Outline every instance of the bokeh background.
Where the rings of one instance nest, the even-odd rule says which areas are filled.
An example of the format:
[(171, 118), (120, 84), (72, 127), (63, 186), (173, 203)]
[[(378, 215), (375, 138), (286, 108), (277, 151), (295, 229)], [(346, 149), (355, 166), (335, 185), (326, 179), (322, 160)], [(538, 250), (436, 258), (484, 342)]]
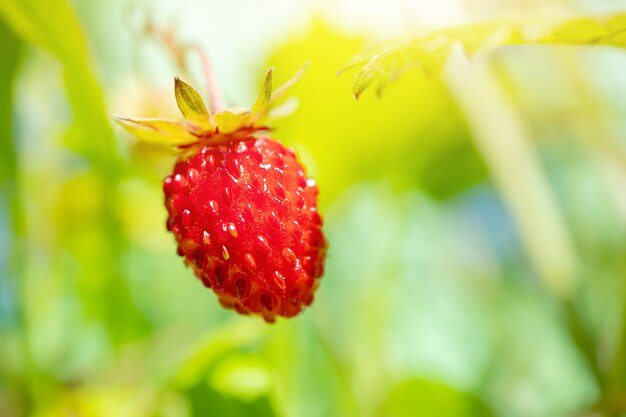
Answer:
[[(505, 47), (488, 58), (497, 94), (482, 97), (481, 79), (457, 75), (452, 81), (410, 70), (378, 96), (368, 89), (356, 102), (351, 93), (352, 74), (335, 75), (352, 56), (377, 41), (414, 36), (441, 27), (487, 19), (562, 18), (626, 10), (625, 1), (595, 0), (333, 0), (131, 1), (1, 0), (0, 11), (0, 416), (166, 416), (265, 416), (311, 417), (508, 416), (513, 417), (624, 416), (626, 411), (626, 52), (613, 47)], [(266, 68), (273, 64), (277, 83), (288, 79), (308, 59), (313, 64), (292, 92), (300, 104), (293, 116), (276, 121), (274, 136), (296, 149), (321, 187), (320, 203), (330, 248), (326, 271), (313, 306), (296, 318), (271, 324), (223, 310), (176, 255), (175, 241), (166, 231), (161, 182), (175, 158), (138, 143), (113, 124), (113, 115), (175, 117), (172, 77), (179, 74), (202, 89), (202, 69), (193, 54), (178, 62), (167, 39), (198, 44), (207, 51), (229, 104), (248, 105), (256, 96)]]

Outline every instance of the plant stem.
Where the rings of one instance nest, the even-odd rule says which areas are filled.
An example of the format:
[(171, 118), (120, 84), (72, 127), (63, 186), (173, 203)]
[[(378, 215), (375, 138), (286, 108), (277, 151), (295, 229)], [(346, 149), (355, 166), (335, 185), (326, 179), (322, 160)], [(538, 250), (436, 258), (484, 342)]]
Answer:
[(211, 62), (204, 48), (200, 45), (196, 43), (187, 43), (179, 41), (176, 35), (176, 28), (173, 26), (164, 28), (158, 27), (148, 19), (142, 32), (147, 36), (153, 38), (162, 44), (174, 62), (178, 69), (188, 75), (190, 74), (189, 68), (186, 62), (186, 56), (189, 49), (198, 55), (203, 70), (209, 102), (209, 110), (211, 114), (215, 114), (221, 111), (225, 108), (223, 97)]
[(565, 300), (562, 304), (564, 311), (567, 327), (572, 338), (583, 357), (590, 371), (598, 386), (602, 390), (604, 387), (604, 377), (598, 361), (597, 352), (594, 346), (594, 342), (589, 333), (585, 325), (580, 318), (580, 316), (571, 300)]
[[(14, 143), (12, 110), (13, 92), (13, 82), (20, 58), (22, 43), (0, 22), (0, 44), (5, 45), (4, 54), (9, 64), (0, 70), (0, 82), (2, 94), (0, 96), (0, 190), (1, 200), (5, 200), (7, 209), (6, 213), (11, 226), (4, 231), (9, 239), (6, 271), (0, 270), (0, 282), (6, 280), (2, 285), (9, 289), (8, 293), (14, 307), (7, 317), (7, 325), (6, 334), (1, 334), (0, 337), (14, 338), (19, 349), (19, 359), (23, 368), (23, 375), (12, 375), (9, 366), (0, 362), (0, 383), (4, 380), (17, 380), (25, 386), (21, 387), (22, 405), (26, 413), (32, 412), (40, 391), (31, 345), (28, 326), (26, 291), (23, 275), (25, 263), (25, 221), (19, 187), (20, 179), (18, 157)], [(0, 316), (0, 332), (4, 333), (3, 325), (4, 317)], [(9, 358), (0, 358), (3, 362)]]
[(444, 80), (451, 94), (465, 116), (471, 134), (491, 173), (494, 181), (517, 224), (522, 241), (547, 290), (561, 300), (570, 297), (576, 285), (575, 279), (578, 269), (574, 248), (535, 151), (532, 147), (532, 138), (525, 124), (504, 93), (484, 60), (470, 62), (459, 44), (451, 52), (447, 68), (444, 74)]
[(191, 47), (198, 55), (203, 68), (209, 101), (209, 110), (212, 115), (221, 111), (225, 108), (222, 94), (211, 62), (204, 48), (197, 44), (192, 44)]
[(484, 61), (470, 63), (463, 51), (459, 47), (452, 52), (444, 78), (450, 92), (465, 115), (472, 136), (517, 224), (524, 244), (547, 290), (562, 304), (568, 329), (573, 341), (578, 348), (599, 388), (604, 390), (605, 380), (598, 359), (594, 341), (575, 308), (572, 299), (576, 286), (576, 278), (579, 270), (574, 247), (557, 206), (542, 168), (532, 147), (532, 138), (524, 122), (514, 109)]

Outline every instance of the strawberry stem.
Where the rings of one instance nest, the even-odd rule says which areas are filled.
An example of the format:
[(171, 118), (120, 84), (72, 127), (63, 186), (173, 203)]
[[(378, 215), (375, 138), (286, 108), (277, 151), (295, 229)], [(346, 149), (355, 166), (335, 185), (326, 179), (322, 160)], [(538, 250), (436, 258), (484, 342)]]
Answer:
[(161, 43), (174, 62), (178, 69), (188, 75), (191, 73), (185, 59), (188, 51), (193, 50), (199, 57), (203, 70), (207, 86), (209, 102), (209, 110), (211, 114), (215, 114), (221, 111), (225, 108), (222, 94), (219, 88), (215, 74), (209, 58), (205, 50), (199, 44), (182, 42), (177, 38), (176, 28), (173, 24), (169, 27), (162, 28), (157, 26), (148, 18), (144, 24), (143, 30), (140, 33)]
[(209, 99), (209, 110), (212, 115), (216, 114), (224, 109), (224, 104), (223, 97), (219, 88), (216, 76), (213, 67), (205, 50), (199, 44), (194, 44), (190, 46), (198, 55), (202, 65), (207, 85), (207, 91)]

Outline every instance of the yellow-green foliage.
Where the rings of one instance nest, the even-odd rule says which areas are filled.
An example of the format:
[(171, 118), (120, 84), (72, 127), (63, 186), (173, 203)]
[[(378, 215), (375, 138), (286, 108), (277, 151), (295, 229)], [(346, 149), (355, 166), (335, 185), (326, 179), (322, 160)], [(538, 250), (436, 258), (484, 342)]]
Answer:
[[(166, 231), (161, 182), (175, 158), (133, 140), (113, 122), (113, 96), (133, 103), (128, 86), (114, 80), (129, 77), (130, 69), (118, 61), (105, 59), (95, 42), (126, 58), (134, 52), (127, 44), (109, 45), (109, 39), (122, 25), (117, 2), (69, 2), (65, 0), (0, 0), (0, 367), (0, 416), (169, 417), (327, 417), (491, 416), (544, 417), (583, 415), (617, 416), (624, 412), (626, 345), (624, 282), (626, 271), (625, 169), (626, 59), (613, 48), (505, 48), (492, 55), (490, 47), (516, 43), (623, 44), (624, 17), (586, 18), (560, 22), (478, 24), (442, 30), (371, 53), (358, 54), (366, 40), (318, 19), (292, 37), (286, 36), (247, 75), (257, 89), (268, 66), (278, 86), (310, 60), (311, 65), (289, 94), (297, 99), (300, 107), (289, 117), (275, 120), (271, 135), (296, 148), (319, 183), (326, 231), (330, 245), (326, 272), (312, 307), (296, 319), (279, 321), (272, 326), (223, 310), (175, 254), (175, 244)], [(554, 295), (542, 281), (565, 251), (573, 265), (570, 292)], [(138, 102), (135, 115), (157, 116), (163, 100), (175, 107), (172, 66), (166, 85), (152, 88), (149, 102)], [(177, 95), (185, 116), (207, 124), (208, 110), (184, 84)], [(456, 71), (441, 71), (455, 43), (471, 54), (455, 54)], [(356, 101), (350, 74), (336, 75), (347, 61), (357, 68)], [(269, 88), (253, 110), (265, 112)], [(232, 21), (220, 23), (225, 43)]]
[[(275, 121), (275, 136), (298, 149), (322, 187), (321, 202), (325, 205), (357, 180), (389, 178), (397, 185), (406, 186), (418, 183), (439, 195), (446, 195), (468, 186), (485, 174), (464, 127), (460, 114), (440, 81), (408, 75), (389, 87), (382, 100), (373, 96), (365, 96), (356, 103), (350, 92), (350, 79), (346, 76), (337, 77), (337, 70), (363, 45), (363, 40), (336, 30), (316, 19), (308, 36), (294, 39), (279, 48), (266, 62), (278, 68), (275, 77), (279, 82), (286, 79), (306, 60), (311, 60), (311, 65), (299, 83), (294, 86), (292, 93), (299, 101), (298, 109), (290, 117)], [(441, 168), (445, 161), (455, 159), (455, 165)], [(457, 168), (464, 171), (464, 175), (458, 175)]]

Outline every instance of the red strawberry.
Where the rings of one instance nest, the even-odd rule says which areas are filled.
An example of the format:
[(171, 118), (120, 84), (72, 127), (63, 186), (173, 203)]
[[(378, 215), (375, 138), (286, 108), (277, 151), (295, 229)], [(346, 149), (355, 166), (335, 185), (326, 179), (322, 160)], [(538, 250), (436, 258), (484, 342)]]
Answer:
[(223, 307), (236, 309), (240, 314), (260, 314), (267, 322), (273, 322), (276, 315), (290, 317), (299, 313), (303, 307), (311, 303), (324, 267), (326, 244), (321, 228), (322, 221), (317, 209), (317, 185), (307, 175), (294, 152), (266, 135), (258, 136), (254, 132), (267, 129), (259, 123), (266, 115), (271, 101), (271, 69), (266, 78), (261, 95), (250, 111), (236, 107), (211, 116), (197, 92), (180, 80), (176, 79), (176, 95), (179, 106), (186, 118), (185, 122), (151, 119), (119, 119), (124, 126), (143, 139), (170, 143), (185, 151), (176, 164), (173, 173), (165, 179), (163, 186), (168, 213), (167, 228), (173, 232), (178, 243), (178, 252), (193, 269), (205, 286), (213, 289)]

